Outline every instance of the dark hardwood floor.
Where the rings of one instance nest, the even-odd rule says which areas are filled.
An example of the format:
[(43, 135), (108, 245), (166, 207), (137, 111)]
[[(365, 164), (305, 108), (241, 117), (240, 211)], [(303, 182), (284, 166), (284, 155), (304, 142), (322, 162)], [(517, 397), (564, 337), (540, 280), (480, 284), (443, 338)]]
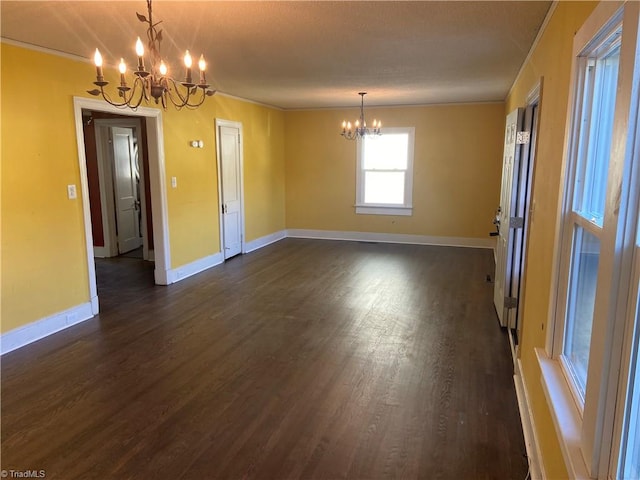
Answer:
[(2, 357), (2, 469), (46, 471), (46, 479), (308, 479), (524, 479), (528, 470), (517, 408), (507, 334), (499, 328), (492, 303), (492, 286), (485, 278), (494, 269), (490, 250), (287, 239), (168, 287), (154, 286), (151, 265), (131, 258), (97, 261), (101, 315)]

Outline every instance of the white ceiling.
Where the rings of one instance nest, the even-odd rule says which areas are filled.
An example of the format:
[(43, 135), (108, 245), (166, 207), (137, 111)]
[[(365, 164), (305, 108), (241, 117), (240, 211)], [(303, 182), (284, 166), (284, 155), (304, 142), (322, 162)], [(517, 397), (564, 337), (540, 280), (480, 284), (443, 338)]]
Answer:
[[(354, 106), (359, 104), (358, 91), (367, 91), (366, 105), (412, 105), (437, 103), (503, 101), (532, 44), (550, 6), (550, 1), (220, 1), (154, 1), (153, 5), (154, 19), (163, 21), (163, 54), (177, 69), (186, 48), (196, 57), (203, 52), (209, 63), (208, 78), (214, 88), (228, 94), (287, 109)], [(134, 43), (137, 36), (145, 37), (145, 26), (137, 20), (135, 13), (147, 14), (145, 1), (11, 1), (1, 0), (1, 37), (91, 59), (96, 46), (100, 49), (108, 66), (114, 67), (121, 56), (131, 65), (135, 63)], [(93, 88), (92, 71), (88, 70), (87, 89)], [(56, 72), (33, 72), (44, 79)]]

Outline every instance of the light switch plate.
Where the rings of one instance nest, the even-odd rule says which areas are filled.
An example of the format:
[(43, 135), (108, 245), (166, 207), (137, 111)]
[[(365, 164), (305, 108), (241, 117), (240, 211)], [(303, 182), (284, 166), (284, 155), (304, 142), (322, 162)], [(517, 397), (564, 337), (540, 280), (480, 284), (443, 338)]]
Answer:
[(172, 188), (177, 188), (177, 177), (171, 177), (171, 184)]

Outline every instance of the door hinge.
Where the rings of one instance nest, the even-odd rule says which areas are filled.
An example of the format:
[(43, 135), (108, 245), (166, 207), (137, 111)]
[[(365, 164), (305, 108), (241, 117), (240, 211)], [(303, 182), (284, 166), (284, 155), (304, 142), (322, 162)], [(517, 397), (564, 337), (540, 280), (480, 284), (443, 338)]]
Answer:
[(509, 226), (511, 228), (523, 228), (524, 224), (524, 218), (522, 217), (510, 217)]
[(516, 137), (516, 144), (529, 144), (530, 140), (530, 132), (528, 131), (518, 131)]
[(504, 300), (504, 307), (508, 309), (517, 308), (518, 300), (516, 297), (505, 297)]

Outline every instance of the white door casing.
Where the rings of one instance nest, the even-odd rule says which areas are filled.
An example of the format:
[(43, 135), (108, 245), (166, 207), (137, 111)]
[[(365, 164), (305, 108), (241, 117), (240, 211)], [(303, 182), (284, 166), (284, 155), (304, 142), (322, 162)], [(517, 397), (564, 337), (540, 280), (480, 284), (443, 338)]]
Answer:
[(221, 247), (225, 260), (243, 252), (244, 225), (242, 175), (242, 127), (240, 123), (221, 120), (216, 119), (216, 128), (220, 213), (221, 235)]
[(496, 268), (494, 290), (494, 303), (498, 317), (501, 326), (512, 328), (516, 325), (508, 325), (509, 321), (507, 299), (510, 295), (511, 275), (513, 256), (513, 240), (511, 218), (515, 200), (513, 186), (519, 170), (519, 159), (520, 146), (517, 142), (517, 134), (521, 128), (523, 117), (523, 109), (519, 108), (507, 115), (506, 124), (500, 201), (499, 224), (499, 232), (496, 250)]
[(137, 173), (136, 160), (134, 156), (134, 148), (133, 129), (128, 128), (112, 127), (113, 171), (114, 191), (115, 195), (118, 250), (120, 254), (128, 252), (141, 246), (141, 242), (138, 213), (141, 205), (138, 200)]
[[(154, 234), (155, 265), (154, 274), (156, 284), (167, 285), (171, 283), (170, 269), (171, 263), (168, 219), (168, 215), (162, 120), (162, 110), (146, 107), (140, 107), (134, 112), (127, 113), (134, 117), (143, 117), (147, 128), (149, 163), (149, 179), (150, 183), (152, 207), (154, 214), (153, 230)], [(88, 184), (82, 114), (83, 109), (122, 114), (121, 110), (97, 99), (74, 97), (73, 101), (76, 132), (76, 138), (80, 176), (82, 209), (85, 232), (85, 246), (88, 276), (88, 287), (92, 313), (97, 314), (99, 310), (95, 269), (88, 188)]]

